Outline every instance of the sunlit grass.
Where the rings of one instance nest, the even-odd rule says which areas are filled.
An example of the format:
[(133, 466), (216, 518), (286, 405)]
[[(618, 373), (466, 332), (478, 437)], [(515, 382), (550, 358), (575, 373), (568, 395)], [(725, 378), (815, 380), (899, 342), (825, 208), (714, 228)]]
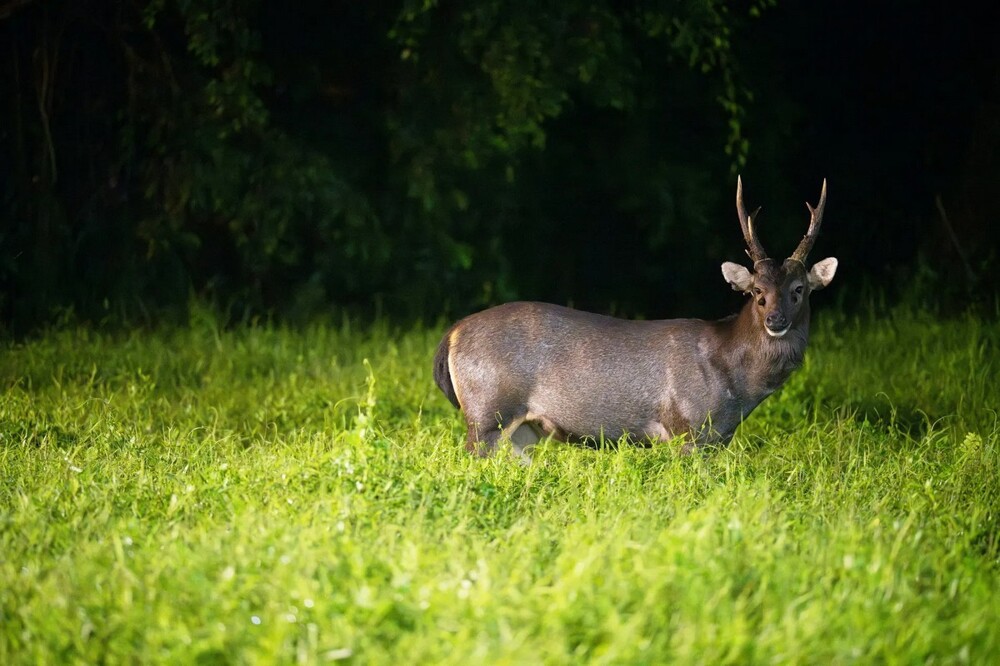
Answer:
[(950, 662), (990, 663), (1000, 651), (1000, 456), (998, 450), (997, 326), (972, 317), (944, 321), (897, 309), (877, 321), (821, 316), (805, 368), (749, 418), (727, 451), (681, 458), (672, 446), (594, 451), (546, 443), (527, 468), (506, 459), (476, 460), (464, 453), (462, 421), (432, 383), (430, 362), (440, 331), (318, 325), (298, 330), (269, 327), (222, 331), (203, 313), (189, 329), (109, 335), (71, 328), (4, 350), (0, 362), (0, 663), (140, 662), (199, 663), (544, 663)]

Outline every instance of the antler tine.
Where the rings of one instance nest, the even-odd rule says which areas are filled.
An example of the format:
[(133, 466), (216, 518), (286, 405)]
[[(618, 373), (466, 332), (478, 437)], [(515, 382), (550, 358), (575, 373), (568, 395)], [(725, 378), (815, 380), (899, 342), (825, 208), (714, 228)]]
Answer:
[(827, 193), (827, 185), (825, 177), (822, 186), (820, 199), (815, 209), (806, 201), (806, 205), (810, 213), (810, 224), (807, 232), (790, 258), (803, 264), (808, 254), (811, 250), (820, 230)]
[(759, 207), (752, 215), (748, 215), (743, 201), (741, 176), (738, 175), (736, 198), (737, 210), (741, 227), (745, 241), (747, 245), (747, 254), (755, 264), (760, 261), (767, 259), (767, 254), (759, 240), (756, 237), (753, 225), (754, 219), (760, 211)]

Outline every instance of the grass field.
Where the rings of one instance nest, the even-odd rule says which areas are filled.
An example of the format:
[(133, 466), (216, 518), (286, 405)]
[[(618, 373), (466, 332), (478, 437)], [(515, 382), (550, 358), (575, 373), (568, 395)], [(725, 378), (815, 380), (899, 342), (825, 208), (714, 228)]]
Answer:
[(0, 663), (554, 663), (994, 663), (1000, 653), (1000, 387), (997, 375), (998, 326), (970, 316), (946, 321), (904, 309), (856, 319), (820, 310), (806, 366), (747, 420), (728, 450), (680, 457), (675, 443), (650, 449), (584, 450), (554, 443), (542, 445), (527, 468), (505, 458), (474, 460), (463, 451), (464, 425), (431, 381), (431, 358), (441, 329), (354, 329), (344, 323), (303, 328), (249, 327), (223, 331), (203, 312), (188, 329), (108, 335), (77, 328), (58, 331), (1, 351), (0, 379)]

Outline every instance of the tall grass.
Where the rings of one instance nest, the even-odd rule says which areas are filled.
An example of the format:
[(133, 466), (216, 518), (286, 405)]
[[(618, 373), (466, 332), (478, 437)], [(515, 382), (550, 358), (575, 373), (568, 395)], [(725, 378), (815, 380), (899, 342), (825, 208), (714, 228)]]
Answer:
[(972, 317), (944, 321), (900, 308), (873, 319), (821, 314), (804, 369), (747, 420), (728, 450), (679, 457), (676, 442), (649, 449), (584, 450), (554, 443), (541, 446), (527, 468), (505, 457), (475, 460), (462, 451), (463, 423), (431, 381), (430, 360), (441, 329), (317, 325), (302, 329), (251, 327), (223, 331), (205, 314), (186, 329), (111, 335), (69, 328), (3, 350), (0, 361), (0, 663), (326, 663), (505, 663), (992, 662), (1000, 652), (1000, 461), (998, 442), (997, 325)]

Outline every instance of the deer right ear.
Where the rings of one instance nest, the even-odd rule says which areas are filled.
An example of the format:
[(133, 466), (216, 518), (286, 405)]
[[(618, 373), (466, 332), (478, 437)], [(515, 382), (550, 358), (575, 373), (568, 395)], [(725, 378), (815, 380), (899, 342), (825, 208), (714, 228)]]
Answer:
[(732, 262), (726, 262), (722, 264), (722, 273), (726, 281), (731, 285), (734, 290), (746, 293), (750, 291), (753, 284), (753, 275), (750, 270), (743, 266)]

